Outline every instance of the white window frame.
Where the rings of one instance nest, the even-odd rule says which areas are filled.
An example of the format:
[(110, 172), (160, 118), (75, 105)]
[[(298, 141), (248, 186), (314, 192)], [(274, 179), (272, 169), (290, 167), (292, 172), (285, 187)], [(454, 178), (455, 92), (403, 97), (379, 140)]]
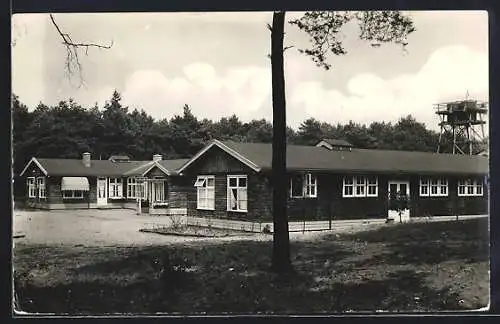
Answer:
[[(483, 196), (484, 194), (484, 189), (483, 182), (479, 180), (476, 180), (475, 183), (476, 196)], [(479, 189), (480, 187), (480, 193), (478, 189)]]
[[(123, 179), (121, 178), (109, 178), (108, 181), (108, 198), (111, 199), (122, 199), (123, 197)], [(114, 189), (116, 188), (117, 193), (115, 195)]]
[[(449, 184), (448, 179), (444, 178), (428, 177), (421, 177), (419, 183), (419, 197), (447, 197), (449, 194)], [(435, 188), (435, 193), (434, 191)]]
[(140, 185), (135, 177), (130, 177), (128, 178), (127, 179), (127, 198), (136, 199), (138, 198), (138, 194), (137, 196), (138, 190), (138, 186)]
[(138, 190), (141, 191), (141, 196), (139, 197), (143, 200), (147, 200), (148, 198), (148, 183), (147, 181), (143, 181), (142, 184), (140, 183), (137, 184), (136, 191), (136, 195)]
[[(346, 198), (355, 197), (354, 194), (355, 186), (354, 177), (344, 177), (343, 179), (342, 196)], [(349, 188), (350, 188), (350, 193), (346, 193), (346, 189)]]
[(46, 178), (42, 176), (43, 177), (38, 177), (36, 180), (36, 184), (38, 195), (38, 197), (43, 199), (46, 198)]
[[(459, 197), (476, 196), (483, 196), (484, 194), (484, 188), (483, 183), (481, 180), (477, 179), (472, 179), (468, 178), (470, 179), (460, 179), (457, 184), (457, 193)], [(461, 187), (462, 189), (463, 187), (464, 193), (460, 193), (460, 192)], [(468, 192), (471, 187), (472, 189), (472, 193)], [(478, 188), (482, 188), (479, 191)]]
[(449, 188), (448, 181), (449, 180), (445, 178), (441, 178), (438, 192), (439, 192), (439, 196), (446, 197), (448, 196)]
[[(64, 190), (63, 192), (62, 190), (63, 195), (63, 199), (83, 199), (84, 197), (83, 190)], [(77, 194), (78, 192), (78, 196)]]
[[(227, 201), (227, 211), (236, 212), (248, 212), (248, 180), (247, 175), (227, 175), (227, 196), (226, 194)], [(236, 209), (231, 209), (231, 199), (232, 189), (236, 189), (237, 193), (236, 202)], [(247, 199), (240, 199), (240, 192), (244, 192)], [(240, 201), (246, 201), (245, 208), (240, 208)], [(236, 186), (231, 186), (230, 182), (232, 179), (236, 179)], [(240, 179), (245, 179), (245, 186), (240, 186)]]
[(27, 184), (28, 194), (28, 198), (36, 198), (36, 193), (35, 177), (27, 177)]
[[(151, 193), (152, 195), (150, 200), (156, 204), (164, 205), (169, 202), (167, 202), (168, 192), (166, 195), (165, 192), (165, 181), (152, 181), (151, 184)], [(155, 178), (158, 179), (160, 178)]]
[(317, 176), (310, 173), (308, 173), (304, 176), (306, 181), (304, 181), (305, 187), (304, 197), (309, 198), (315, 198), (317, 197), (317, 193), (318, 181)]
[[(215, 175), (204, 175), (202, 176), (198, 176), (196, 181), (194, 185), (197, 189), (197, 209), (202, 210), (215, 210)], [(213, 185), (209, 185), (209, 180), (212, 180)]]
[[(378, 176), (363, 176), (356, 175), (352, 176), (343, 176), (342, 197), (347, 198), (378, 197)], [(370, 187), (371, 189), (375, 188), (375, 193), (370, 193)], [(351, 193), (346, 192), (349, 187)]]
[[(293, 175), (290, 179), (290, 190), (289, 188), (291, 198), (317, 198), (318, 186), (318, 181), (317, 176), (311, 173), (307, 173), (302, 175)], [(300, 177), (302, 181), (302, 187), (300, 195), (294, 195), (293, 182), (296, 178)]]
[[(355, 176), (354, 179), (354, 196), (357, 197), (366, 197), (367, 181), (366, 177), (362, 176)], [(358, 191), (359, 188), (359, 193)]]
[(419, 184), (419, 193), (420, 197), (424, 197), (429, 196), (430, 192), (430, 180), (427, 178), (421, 178)]
[[(366, 187), (366, 197), (378, 197), (378, 177), (368, 177), (365, 179)], [(370, 188), (375, 189), (375, 193), (370, 194)]]

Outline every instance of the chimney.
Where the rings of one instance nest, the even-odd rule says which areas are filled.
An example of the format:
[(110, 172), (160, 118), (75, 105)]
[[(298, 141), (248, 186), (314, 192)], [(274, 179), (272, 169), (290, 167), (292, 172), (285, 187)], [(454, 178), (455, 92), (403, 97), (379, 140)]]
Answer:
[(162, 155), (160, 154), (156, 154), (154, 155), (153, 156), (153, 161), (161, 161), (162, 159)]
[(90, 167), (91, 163), (91, 154), (88, 152), (86, 152), (82, 154), (82, 161), (85, 167)]

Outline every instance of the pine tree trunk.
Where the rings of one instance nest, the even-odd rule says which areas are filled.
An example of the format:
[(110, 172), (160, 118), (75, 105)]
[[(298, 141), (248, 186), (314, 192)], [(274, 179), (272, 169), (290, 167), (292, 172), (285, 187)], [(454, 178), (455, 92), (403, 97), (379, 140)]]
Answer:
[(274, 224), (273, 239), (273, 247), (272, 270), (278, 273), (283, 273), (291, 271), (289, 233), (288, 228), (287, 205), (286, 157), (286, 112), (285, 89), (284, 66), (283, 54), (284, 50), (283, 44), (285, 11), (273, 12), (273, 19), (271, 37), (272, 90), (273, 112), (273, 132), (272, 155), (273, 189), (273, 220)]

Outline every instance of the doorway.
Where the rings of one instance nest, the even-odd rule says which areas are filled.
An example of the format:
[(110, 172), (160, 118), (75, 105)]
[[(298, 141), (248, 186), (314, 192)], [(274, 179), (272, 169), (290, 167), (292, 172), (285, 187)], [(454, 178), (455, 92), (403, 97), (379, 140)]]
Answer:
[(401, 221), (404, 222), (408, 222), (410, 218), (410, 208), (403, 209), (401, 215), (401, 219), (398, 211), (390, 208), (391, 204), (391, 197), (396, 193), (405, 193), (410, 198), (410, 185), (409, 181), (391, 180), (388, 183), (388, 201), (389, 205), (388, 212), (388, 219), (393, 220), (397, 222)]
[(107, 205), (107, 179), (105, 178), (98, 178), (97, 183), (97, 206), (103, 206)]

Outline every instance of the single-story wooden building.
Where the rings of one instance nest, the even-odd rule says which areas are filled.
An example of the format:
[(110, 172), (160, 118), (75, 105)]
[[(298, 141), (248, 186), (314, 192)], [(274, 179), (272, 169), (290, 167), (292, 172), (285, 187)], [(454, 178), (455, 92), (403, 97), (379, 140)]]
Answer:
[(113, 156), (106, 160), (91, 160), (91, 153), (83, 153), (82, 159), (31, 158), (19, 176), (26, 178), (26, 205), (33, 208), (48, 209), (114, 208), (131, 208), (135, 209), (140, 205), (143, 212), (154, 214), (186, 214), (186, 186), (178, 175), (176, 170), (185, 163), (187, 159), (163, 160), (161, 155), (154, 155), (152, 161), (134, 161), (125, 156)]
[[(488, 157), (403, 151), (357, 149), (343, 142), (337, 147), (335, 142), (324, 140), (313, 146), (287, 145), (287, 165), (289, 186), (288, 213), (290, 220), (336, 220), (370, 218), (397, 218), (395, 211), (389, 208), (391, 193), (406, 193), (410, 200), (409, 208), (401, 215), (406, 219), (425, 216), (488, 214), (488, 180), (489, 164)], [(272, 220), (272, 195), (271, 178), (272, 144), (248, 143), (213, 140), (176, 171), (186, 177), (194, 190), (187, 191), (187, 216), (243, 220), (259, 222)]]

